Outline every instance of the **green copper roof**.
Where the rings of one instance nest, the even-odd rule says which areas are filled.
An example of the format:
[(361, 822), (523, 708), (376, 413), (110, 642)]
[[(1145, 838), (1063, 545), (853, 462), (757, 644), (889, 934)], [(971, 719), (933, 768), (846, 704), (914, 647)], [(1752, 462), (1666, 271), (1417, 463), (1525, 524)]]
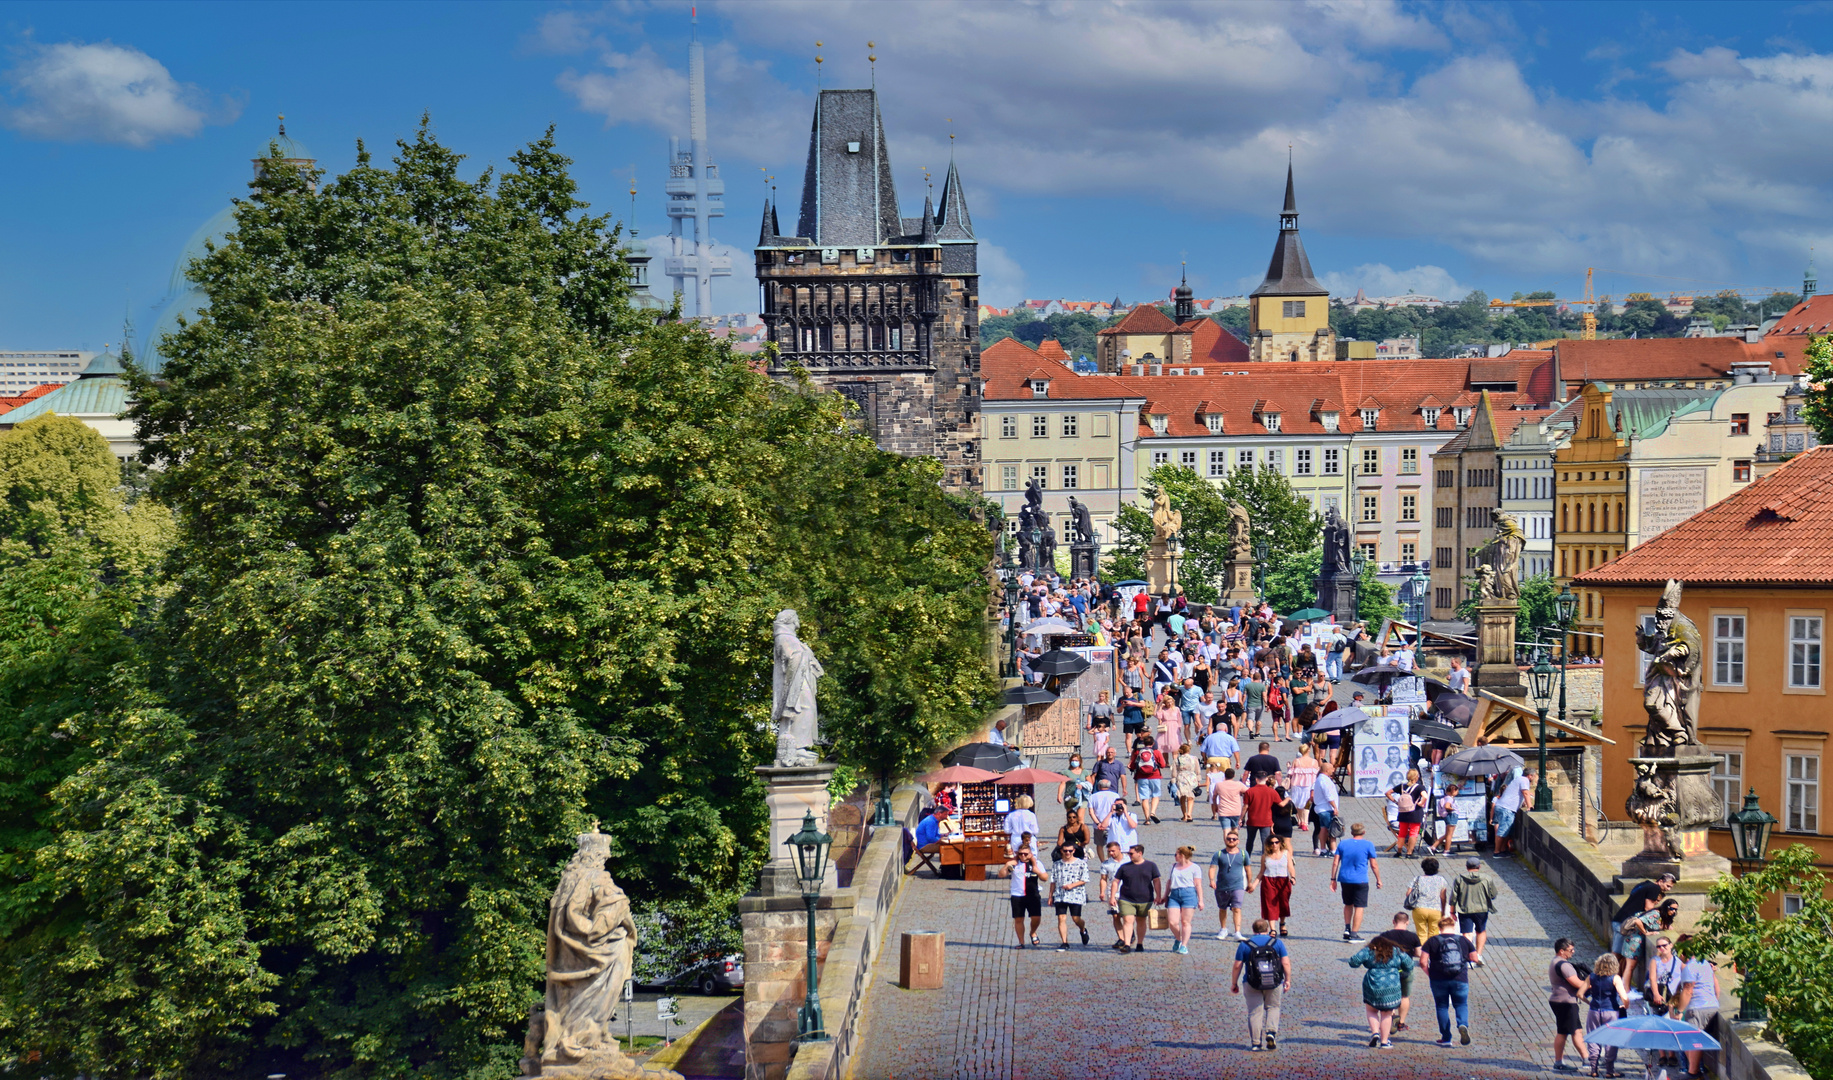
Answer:
[(47, 414), (70, 416), (117, 416), (125, 410), (128, 402), (128, 389), (125, 381), (116, 376), (83, 377), (9, 412), (0, 415), (0, 424), (11, 426)]
[(1608, 416), (1613, 427), (1620, 425), (1623, 436), (1647, 439), (1662, 435), (1671, 419), (1711, 409), (1723, 388), (1652, 388), (1613, 391)]

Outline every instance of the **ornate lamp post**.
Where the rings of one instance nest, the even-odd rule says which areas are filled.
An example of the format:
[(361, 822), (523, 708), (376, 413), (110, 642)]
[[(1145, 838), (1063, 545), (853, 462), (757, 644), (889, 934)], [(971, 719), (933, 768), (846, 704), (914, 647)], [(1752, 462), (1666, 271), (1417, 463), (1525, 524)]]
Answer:
[(815, 819), (809, 810), (799, 832), (785, 839), (784, 843), (792, 848), (795, 856), (798, 881), (807, 909), (807, 970), (805, 1002), (799, 1013), (798, 1042), (826, 1042), (830, 1037), (825, 1033), (822, 1012), (817, 990), (818, 984), (816, 931), (816, 912), (832, 837), (817, 830)]
[[(1578, 600), (1567, 584), (1555, 599), (1555, 613), (1560, 630), (1560, 674), (1558, 716), (1562, 725), (1568, 723), (1567, 708), (1567, 670), (1568, 662), (1567, 629), (1577, 612)], [(1541, 751), (1539, 787), (1536, 792), (1536, 811), (1552, 809), (1551, 792), (1547, 784), (1545, 768), (1545, 723), (1543, 710), (1541, 725)], [(1581, 803), (1579, 812), (1582, 835), (1585, 807)], [(1584, 766), (1581, 758), (1581, 774)], [(1546, 803), (1542, 807), (1543, 794)]]
[(1263, 601), (1266, 595), (1265, 585), (1266, 577), (1266, 559), (1268, 551), (1268, 544), (1263, 540), (1254, 542), (1253, 548), (1259, 579), (1257, 586), (1257, 593)]
[(1416, 570), (1410, 581), (1413, 587), (1409, 613), (1416, 628), (1423, 622), (1426, 611), (1426, 597), (1429, 586), (1429, 576), (1422, 570)]
[(1017, 677), (1016, 651), (1019, 587), (1017, 571), (1009, 564), (1001, 567), (999, 573), (1004, 589), (1008, 623), (1006, 636), (1007, 656), (1002, 672), (1002, 677)]
[[(1751, 787), (1742, 809), (1730, 815), (1728, 821), (1739, 866), (1747, 872), (1759, 869), (1766, 858), (1768, 838), (1778, 819), (1761, 808), (1755, 790)], [(1740, 988), (1740, 1008), (1736, 1019), (1741, 1022), (1754, 1022), (1767, 1020), (1767, 1013), (1760, 996), (1754, 992), (1747, 992)]]
[(1547, 719), (1552, 693), (1553, 669), (1548, 661), (1546, 647), (1536, 648), (1536, 662), (1529, 672), (1531, 691), (1536, 701), (1539, 721), (1538, 756), (1539, 779), (1535, 794), (1534, 809), (1537, 813), (1553, 810), (1553, 796), (1547, 777)]

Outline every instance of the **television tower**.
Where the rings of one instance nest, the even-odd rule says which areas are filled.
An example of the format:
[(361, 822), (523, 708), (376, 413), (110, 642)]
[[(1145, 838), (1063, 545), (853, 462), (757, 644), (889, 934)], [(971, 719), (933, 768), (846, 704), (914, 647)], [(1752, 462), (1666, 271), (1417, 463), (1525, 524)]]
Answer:
[[(670, 234), (670, 254), (665, 260), (664, 275), (673, 280), (675, 291), (694, 297), (694, 316), (712, 316), (711, 278), (731, 276), (731, 258), (715, 255), (709, 219), (724, 216), (723, 183), (708, 151), (704, 49), (697, 36), (697, 9), (692, 9), (693, 34), (689, 49), (690, 112), (689, 148), (683, 152), (679, 136), (670, 138), (670, 174), (666, 187)], [(692, 237), (684, 233), (684, 223), (692, 221)]]

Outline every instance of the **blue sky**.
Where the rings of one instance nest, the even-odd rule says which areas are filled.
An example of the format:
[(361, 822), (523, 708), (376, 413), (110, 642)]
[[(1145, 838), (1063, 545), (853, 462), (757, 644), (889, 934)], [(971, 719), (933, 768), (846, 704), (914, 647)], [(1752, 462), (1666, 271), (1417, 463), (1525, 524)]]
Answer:
[[(1184, 259), (1201, 296), (1238, 292), (1257, 281), (1271, 249), (1288, 144), (1297, 165), (1302, 224), (1314, 266), (1334, 290), (1512, 293), (1541, 287), (1576, 296), (1586, 265), (1602, 268), (1601, 292), (1714, 290), (1718, 283), (1797, 288), (1810, 245), (1833, 240), (1826, 210), (1833, 185), (1833, 8), (1818, 3), (1408, 4), (800, 3), (702, 4), (700, 33), (709, 50), (712, 150), (727, 179), (730, 215), (715, 231), (747, 262), (767, 167), (786, 206), (796, 203), (812, 98), (814, 41), (823, 40), (827, 86), (866, 83), (865, 41), (874, 40), (893, 165), (907, 214), (921, 206), (924, 168), (946, 168), (950, 125), (983, 252), (984, 298), (1163, 296)], [(0, 348), (95, 347), (118, 340), (124, 314), (147, 327), (187, 237), (239, 193), (280, 112), (290, 132), (333, 171), (349, 167), (358, 137), (382, 151), (430, 112), (440, 137), (483, 168), (554, 124), (588, 199), (626, 217), (631, 175), (640, 187), (635, 222), (647, 237), (666, 231), (659, 196), (668, 134), (684, 131), (687, 5), (24, 3), (0, 13)], [(752, 284), (744, 275), (716, 289), (721, 310), (756, 310)]]

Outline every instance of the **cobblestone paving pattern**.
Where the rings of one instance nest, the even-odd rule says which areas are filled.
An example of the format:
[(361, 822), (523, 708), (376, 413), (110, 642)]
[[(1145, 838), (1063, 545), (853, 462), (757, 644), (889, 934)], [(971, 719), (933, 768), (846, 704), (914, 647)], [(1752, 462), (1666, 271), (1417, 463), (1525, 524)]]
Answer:
[[(1054, 914), (1046, 905), (1040, 948), (1016, 949), (1004, 878), (977, 882), (936, 880), (925, 871), (906, 880), (872, 976), (864, 1016), (864, 1044), (851, 1069), (854, 1079), (1099, 1077), (1110, 1080), (1261, 1075), (1297, 1080), (1313, 1077), (1518, 1077), (1550, 1071), (1552, 1027), (1544, 980), (1554, 938), (1571, 936), (1586, 960), (1604, 948), (1564, 902), (1528, 869), (1509, 860), (1484, 860), (1502, 886), (1482, 968), (1472, 972), (1470, 1003), (1472, 1045), (1439, 1048), (1430, 989), (1417, 977), (1408, 1023), (1390, 1051), (1369, 1049), (1359, 971), (1342, 963), (1358, 946), (1342, 941), (1341, 903), (1328, 886), (1330, 860), (1309, 857), (1310, 841), (1298, 836), (1292, 929), (1293, 984), (1285, 998), (1277, 1052), (1248, 1052), (1243, 998), (1228, 992), (1236, 941), (1218, 942), (1213, 895), (1206, 890), (1188, 955), (1173, 955), (1169, 931), (1152, 932), (1145, 953), (1122, 956), (1109, 949), (1115, 937), (1103, 908), (1089, 903), (1090, 946), (1083, 947), (1071, 922), (1072, 951), (1058, 953)], [(1159, 806), (1164, 824), (1141, 827), (1148, 858), (1168, 872), (1177, 845), (1192, 844), (1205, 868), (1222, 835), (1201, 804), (1194, 824), (1181, 823), (1169, 799)], [(945, 986), (941, 991), (907, 991), (896, 985), (900, 933), (939, 929), (947, 935)], [(1362, 934), (1370, 938), (1388, 926), (1419, 863), (1383, 857), (1379, 862), (1385, 888), (1373, 892)], [(1349, 822), (1362, 821), (1379, 844), (1389, 837), (1378, 802), (1367, 799), (1343, 799)], [(1062, 811), (1040, 787), (1040, 825), (1048, 837), (1062, 824)], [(1273, 744), (1282, 760), (1295, 756), (1296, 743)], [(1464, 867), (1459, 855), (1440, 871), (1450, 876)], [(1038, 764), (1059, 771), (1067, 759), (1049, 757)], [(1249, 896), (1248, 921), (1259, 914), (1257, 892)]]

